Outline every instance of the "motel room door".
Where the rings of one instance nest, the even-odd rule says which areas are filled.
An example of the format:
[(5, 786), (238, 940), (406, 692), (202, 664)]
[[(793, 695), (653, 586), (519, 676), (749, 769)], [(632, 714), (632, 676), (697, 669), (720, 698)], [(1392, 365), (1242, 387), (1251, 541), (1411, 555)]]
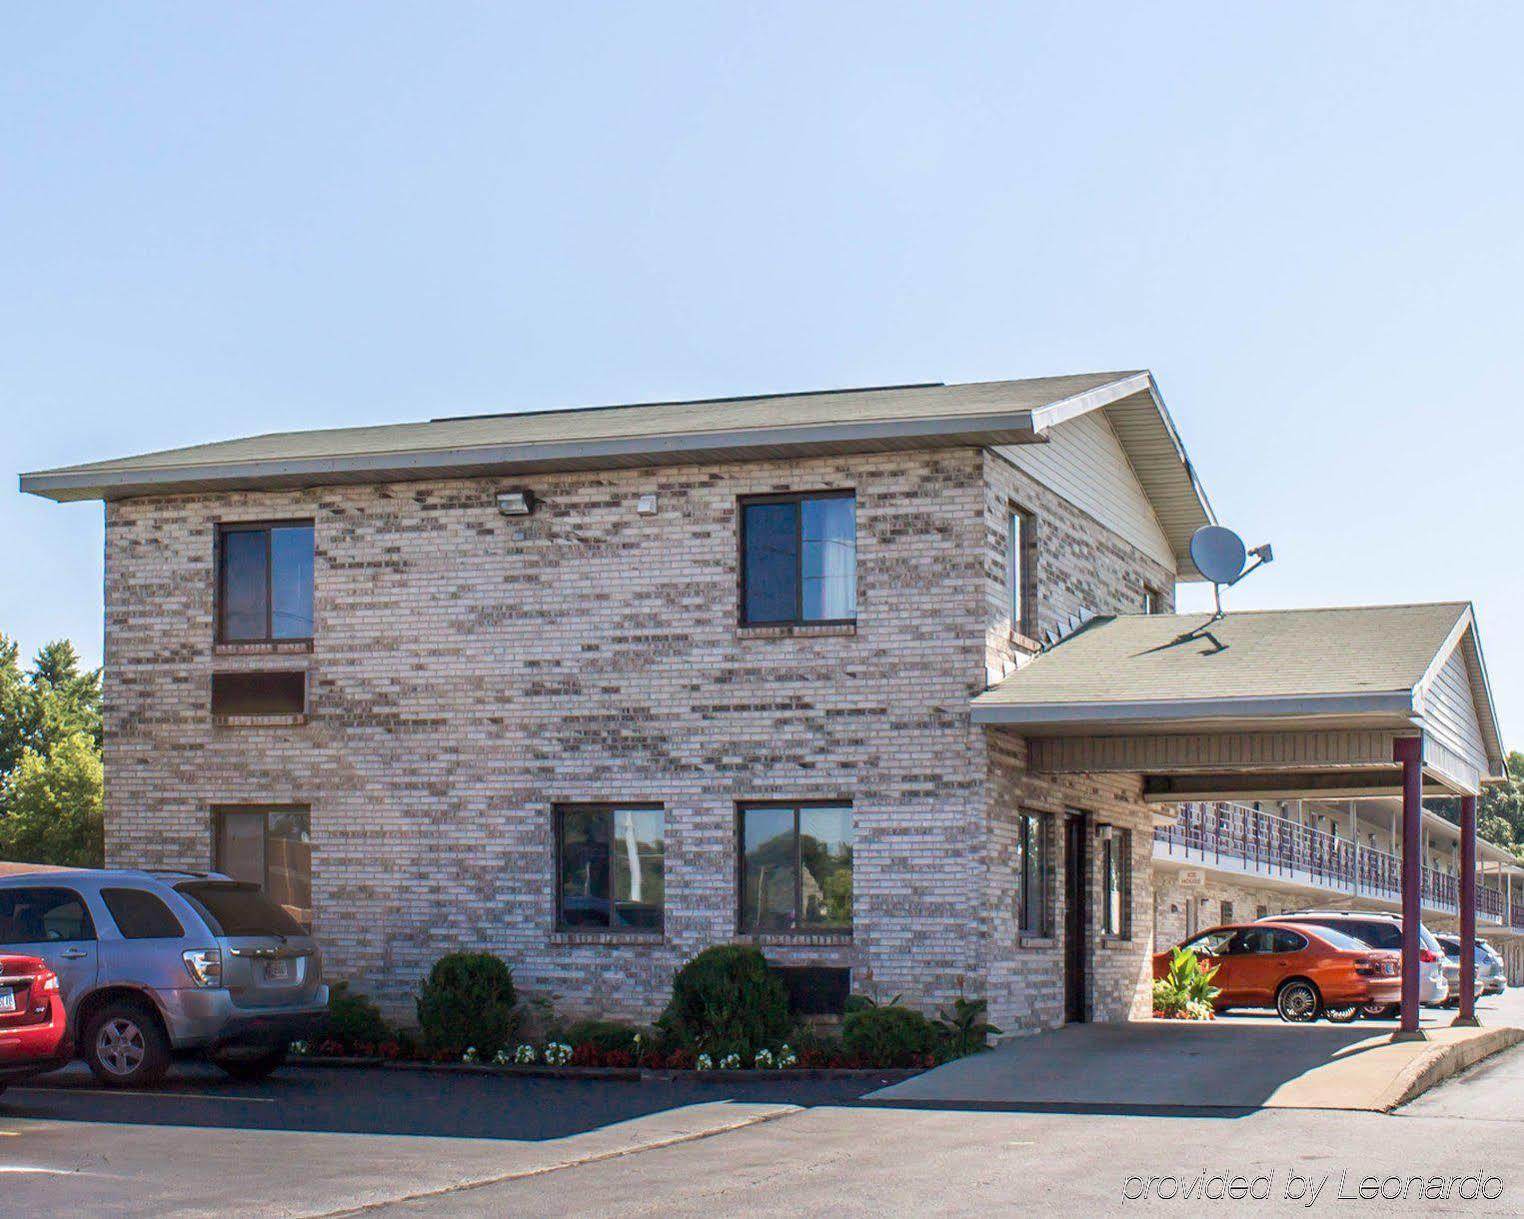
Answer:
[(1083, 813), (1071, 813), (1064, 818), (1064, 967), (1065, 1019), (1069, 1022), (1082, 1022), (1087, 1019), (1086, 996), (1087, 987), (1086, 970), (1087, 934), (1090, 913), (1086, 827), (1089, 821)]

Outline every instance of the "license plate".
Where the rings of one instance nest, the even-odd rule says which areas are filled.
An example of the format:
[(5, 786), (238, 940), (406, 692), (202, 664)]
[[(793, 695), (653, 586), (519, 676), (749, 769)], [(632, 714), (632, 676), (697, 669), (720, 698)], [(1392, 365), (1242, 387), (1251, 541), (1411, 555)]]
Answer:
[(278, 959), (266, 963), (265, 970), (266, 982), (291, 982), (294, 978), (294, 965), (291, 959)]
[(8, 989), (4, 989), (0, 991), (0, 1013), (14, 1013), (17, 1009), (15, 991)]

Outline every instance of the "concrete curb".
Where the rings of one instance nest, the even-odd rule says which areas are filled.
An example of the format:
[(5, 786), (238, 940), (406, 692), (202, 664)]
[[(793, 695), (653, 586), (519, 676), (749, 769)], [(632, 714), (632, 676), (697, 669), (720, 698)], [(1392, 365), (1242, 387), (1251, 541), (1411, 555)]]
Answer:
[(1438, 1084), (1451, 1078), (1486, 1058), (1524, 1042), (1524, 1029), (1512, 1027), (1487, 1027), (1479, 1030), (1477, 1035), (1457, 1041), (1435, 1044), (1429, 1053), (1423, 1054), (1403, 1068), (1375, 1105), (1382, 1111), (1388, 1112), (1410, 1102)]

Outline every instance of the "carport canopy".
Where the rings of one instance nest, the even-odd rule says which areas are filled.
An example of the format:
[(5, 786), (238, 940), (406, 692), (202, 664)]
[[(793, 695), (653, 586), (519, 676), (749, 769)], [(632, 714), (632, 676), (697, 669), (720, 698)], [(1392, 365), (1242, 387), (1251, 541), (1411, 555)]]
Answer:
[(1393, 752), (1398, 739), (1423, 738), (1423, 782), (1427, 795), (1475, 795), (1483, 784), (1505, 779), (1504, 751), (1470, 603), (1437, 604), (1241, 612), (1222, 615), (1131, 615), (1094, 618), (972, 700), (973, 721), (1027, 737), (1029, 768), (1046, 773), (1126, 772), (1143, 775), (1145, 798), (1162, 803), (1209, 799), (1338, 798), (1391, 795), (1401, 787), (1401, 767)]
[(1051, 773), (1125, 772), (1142, 775), (1144, 798), (1157, 802), (1275, 797), (1360, 797), (1402, 792), (1402, 1013), (1398, 1039), (1419, 1038), (1420, 837), (1423, 793), (1460, 796), (1462, 842), (1460, 1023), (1474, 1024), (1476, 796), (1484, 783), (1506, 781), (1504, 752), (1470, 603), (1250, 612), (1225, 615), (1134, 615), (1093, 619), (972, 700), (973, 721), (1025, 737), (1030, 770)]

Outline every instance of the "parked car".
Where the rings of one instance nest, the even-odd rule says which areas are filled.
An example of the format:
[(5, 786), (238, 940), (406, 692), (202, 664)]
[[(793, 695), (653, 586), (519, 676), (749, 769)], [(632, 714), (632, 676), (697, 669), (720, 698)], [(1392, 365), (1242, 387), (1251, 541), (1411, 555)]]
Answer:
[[(1499, 952), (1486, 940), (1477, 939), (1478, 950), (1486, 954), (1489, 964), (1485, 977), (1484, 994), (1503, 994), (1508, 987), (1507, 965)], [(1479, 972), (1482, 968), (1480, 959), (1478, 965)]]
[[(1193, 950), (1203, 965), (1217, 968), (1212, 982), (1221, 992), (1213, 1004), (1217, 1009), (1273, 1007), (1284, 1020), (1298, 1022), (1314, 1021), (1326, 1010), (1348, 1013), (1341, 1018), (1353, 1020), (1362, 1004), (1391, 1002), (1400, 996), (1399, 953), (1375, 949), (1332, 928), (1259, 922), (1215, 927), (1185, 941), (1181, 946)], [(1172, 956), (1168, 950), (1154, 955), (1154, 978), (1164, 978)]]
[(62, 1064), (63, 1044), (66, 1034), (66, 1013), (60, 994), (58, 977), (38, 956), (0, 954), (0, 1093), (9, 1084)]
[[(1506, 985), (1506, 969), (1500, 957), (1484, 941), (1478, 940), (1475, 944), (1475, 966), (1474, 989), (1475, 995), (1502, 993)], [(1459, 935), (1442, 934), (1437, 937), (1446, 955), (1446, 977), (1452, 984), (1452, 1002), (1458, 1006), (1461, 958), (1461, 941)]]
[[(1325, 910), (1303, 910), (1272, 916), (1265, 920), (1304, 926), (1317, 926), (1341, 931), (1374, 949), (1402, 951), (1401, 915), (1379, 911)], [(1424, 1006), (1441, 1006), (1450, 995), (1443, 965), (1444, 951), (1431, 931), (1420, 923), (1419, 930), (1420, 952), (1420, 1003)], [(1398, 998), (1391, 1002), (1372, 1002), (1362, 1005), (1360, 1013), (1371, 1019), (1396, 1017), (1400, 1008), (1400, 988)]]
[(65, 1050), (83, 1059), (101, 1082), (109, 1086), (143, 1086), (161, 1078), (174, 1054), (203, 1054), (240, 1080), (260, 1078), (281, 1065), (290, 1041), (313, 1035), (325, 1021), (329, 989), (322, 981), (322, 953), (307, 931), (256, 886), (213, 873), (112, 870), (62, 870), (0, 877), (0, 949), (40, 958), (56, 975), (70, 1036)]

